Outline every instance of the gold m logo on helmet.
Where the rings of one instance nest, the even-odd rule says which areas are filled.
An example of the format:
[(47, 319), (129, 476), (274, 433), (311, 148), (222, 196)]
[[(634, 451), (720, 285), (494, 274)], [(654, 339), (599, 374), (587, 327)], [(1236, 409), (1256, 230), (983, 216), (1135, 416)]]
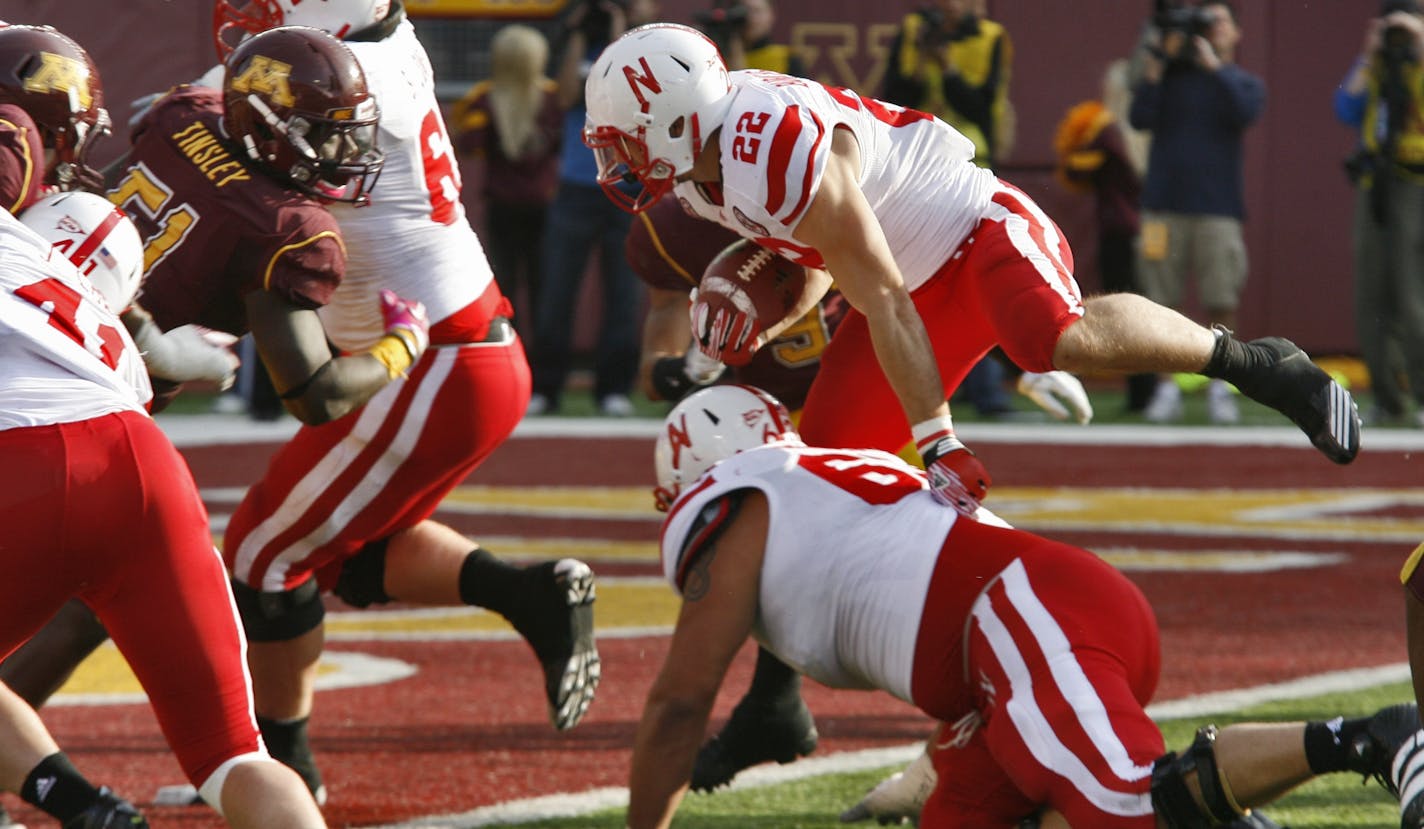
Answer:
[(41, 52), (39, 66), (24, 81), (23, 86), (26, 91), (39, 93), (58, 92), (68, 95), (77, 110), (88, 110), (93, 104), (87, 67), (84, 63), (74, 58), (50, 52)]
[(292, 65), (258, 54), (231, 83), (231, 88), (242, 93), (258, 93), (267, 97), (274, 103), (281, 106), (293, 106), (296, 100), (290, 89), (289, 81)]

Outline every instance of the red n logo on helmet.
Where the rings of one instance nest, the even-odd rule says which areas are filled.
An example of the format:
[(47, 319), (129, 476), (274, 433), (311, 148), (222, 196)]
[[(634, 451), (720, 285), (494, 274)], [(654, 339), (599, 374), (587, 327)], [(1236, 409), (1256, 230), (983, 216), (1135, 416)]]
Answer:
[(667, 435), (672, 455), (671, 464), (675, 470), (680, 466), (680, 454), (683, 447), (691, 448), (692, 443), (687, 430), (685, 412), (677, 425), (671, 422), (667, 423)]
[(661, 94), (661, 85), (655, 77), (645, 58), (639, 57), (639, 64), (642, 70), (642, 75), (632, 65), (624, 65), (623, 71), (632, 91), (642, 107), (642, 111), (646, 112), (650, 106), (640, 87), (646, 87), (651, 94)]

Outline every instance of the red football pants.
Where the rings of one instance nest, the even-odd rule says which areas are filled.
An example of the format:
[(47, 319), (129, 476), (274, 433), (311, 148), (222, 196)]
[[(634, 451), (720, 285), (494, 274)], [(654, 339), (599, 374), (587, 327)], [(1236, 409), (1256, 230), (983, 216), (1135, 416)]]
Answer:
[(0, 658), (9, 654), (47, 622), (67, 599), (79, 597), (96, 613), (143, 686), (167, 740), (189, 780), (198, 787), (227, 759), (262, 750), (253, 715), (243, 636), (225, 570), (211, 540), (208, 517), (186, 463), (151, 419), (137, 412), (124, 412), (72, 423), (0, 431), (0, 452), (9, 474), (0, 476), (0, 561), (6, 572), (0, 583)]
[(274, 457), (264, 477), (249, 490), (232, 517), (225, 536), (224, 557), (236, 578), (255, 589), (270, 591), (293, 589), (316, 573), (323, 588), (333, 587), (342, 563), (369, 542), (385, 539), (430, 517), (442, 499), (507, 438), (524, 414), (530, 395), (530, 372), (522, 345), (516, 336), (511, 342), (431, 347), (411, 369), (408, 377), (395, 380), (354, 413), (321, 426), (304, 426)]
[(1143, 595), (1124, 575), (1088, 552), (1026, 533), (959, 520), (950, 533), (926, 601), (913, 681), (915, 702), (938, 719), (965, 724), (958, 732), (948, 728), (931, 752), (940, 782), (923, 809), (920, 825), (932, 829), (1010, 829), (1045, 805), (1062, 813), (1071, 825), (1101, 829), (1152, 829), (1156, 825), (1150, 797), (1151, 769), (1165, 749), (1161, 734), (1144, 709), (1155, 690), (1161, 668), (1157, 621)]
[[(1072, 274), (1073, 256), (1065, 236), (1030, 198), (1001, 181), (988, 214), (934, 276), (914, 291), (912, 298), (928, 332), (947, 397), (971, 369), (996, 344), (1023, 370), (1041, 372), (1053, 370), (1052, 355), (1060, 335), (1083, 314), (1081, 294)], [(802, 438), (812, 446), (874, 448), (895, 452), (910, 439), (910, 425), (878, 362), (865, 317), (852, 308), (835, 331), (807, 397), (799, 427)]]

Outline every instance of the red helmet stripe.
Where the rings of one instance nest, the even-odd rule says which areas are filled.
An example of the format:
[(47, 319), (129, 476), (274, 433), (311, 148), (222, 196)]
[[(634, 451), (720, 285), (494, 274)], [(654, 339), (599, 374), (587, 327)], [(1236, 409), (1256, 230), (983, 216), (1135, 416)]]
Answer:
[(119, 208), (115, 207), (100, 224), (74, 251), (70, 257), (70, 262), (77, 267), (98, 249), (124, 215)]

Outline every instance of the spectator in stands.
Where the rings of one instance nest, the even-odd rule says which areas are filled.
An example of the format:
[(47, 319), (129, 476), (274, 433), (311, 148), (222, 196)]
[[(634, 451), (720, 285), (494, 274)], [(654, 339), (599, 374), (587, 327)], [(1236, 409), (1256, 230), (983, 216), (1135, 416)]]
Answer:
[(508, 25), (499, 30), (491, 43), (491, 77), (476, 84), (453, 108), (452, 117), (457, 153), (482, 161), (483, 241), (501, 292), (515, 305), (515, 319), (522, 336), (532, 337), (533, 309), (538, 307), (546, 212), (557, 185), (562, 117), (554, 81), (545, 74), (549, 53), (548, 41), (538, 30), (526, 25)]
[[(1140, 293), (1136, 264), (1140, 219), (1141, 175), (1145, 167), (1145, 154), (1125, 121), (1129, 94), (1126, 59), (1111, 63), (1103, 79), (1102, 99), (1080, 103), (1070, 110), (1058, 126), (1055, 140), (1058, 179), (1070, 190), (1094, 194), (1098, 239), (1098, 266), (1104, 291)], [(1140, 413), (1146, 406), (1156, 384), (1155, 374), (1135, 374), (1126, 376), (1127, 410)]]
[[(1224, 0), (1208, 0), (1187, 17), (1193, 24), (1162, 26), (1148, 36), (1142, 57), (1143, 77), (1135, 88), (1130, 111), (1130, 125), (1153, 133), (1143, 197), (1140, 275), (1145, 295), (1160, 304), (1180, 309), (1187, 271), (1194, 273), (1198, 295), (1211, 325), (1231, 329), (1236, 325), (1236, 313), (1247, 276), (1247, 254), (1242, 231), (1244, 212), (1242, 161), (1244, 131), (1260, 116), (1265, 104), (1264, 82), (1234, 63), (1241, 32), (1232, 5)], [(1161, 378), (1144, 414), (1151, 422), (1178, 420), (1182, 413), (1181, 390), (1170, 378)], [(1229, 385), (1217, 378), (1207, 386), (1208, 417), (1215, 423), (1237, 422), (1239, 414)]]
[[(1013, 137), (1013, 111), (1008, 96), (1013, 45), (1003, 25), (985, 18), (972, 0), (935, 0), (905, 17), (892, 47), (881, 99), (933, 114), (955, 127), (975, 144), (975, 163), (990, 169), (1009, 152)], [(972, 368), (955, 395), (970, 402), (981, 415), (992, 417), (1008, 416), (1013, 410), (1005, 385), (1007, 360), (997, 348)]]
[(594, 397), (599, 414), (626, 417), (634, 412), (629, 396), (638, 368), (638, 327), (639, 285), (622, 252), (632, 219), (602, 194), (593, 153), (580, 140), (585, 118), (584, 84), (589, 68), (602, 49), (629, 28), (653, 21), (658, 11), (656, 0), (579, 0), (565, 18), (563, 52), (557, 76), (558, 101), (563, 110), (563, 144), (556, 194), (548, 212), (540, 296), (536, 312), (531, 360), (533, 392), (528, 411), (532, 415), (558, 412), (571, 366), (575, 312), (590, 253), (597, 249), (602, 302), (594, 363)]
[(757, 69), (804, 77), (804, 62), (791, 46), (771, 40), (775, 22), (775, 12), (772, 0), (714, 0), (712, 8), (694, 14), (699, 27), (715, 41), (723, 54), (729, 69)]
[(1368, 22), (1362, 52), (1335, 94), (1335, 112), (1341, 121), (1360, 130), (1359, 150), (1346, 166), (1358, 188), (1354, 218), (1355, 318), (1361, 352), (1369, 372), (1374, 404), (1367, 417), (1376, 424), (1406, 423), (1408, 395), (1416, 400), (1414, 423), (1424, 428), (1424, 127), (1415, 116), (1424, 104), (1424, 73), (1420, 57), (1424, 50), (1424, 19), (1419, 0), (1383, 0), (1379, 15)]

